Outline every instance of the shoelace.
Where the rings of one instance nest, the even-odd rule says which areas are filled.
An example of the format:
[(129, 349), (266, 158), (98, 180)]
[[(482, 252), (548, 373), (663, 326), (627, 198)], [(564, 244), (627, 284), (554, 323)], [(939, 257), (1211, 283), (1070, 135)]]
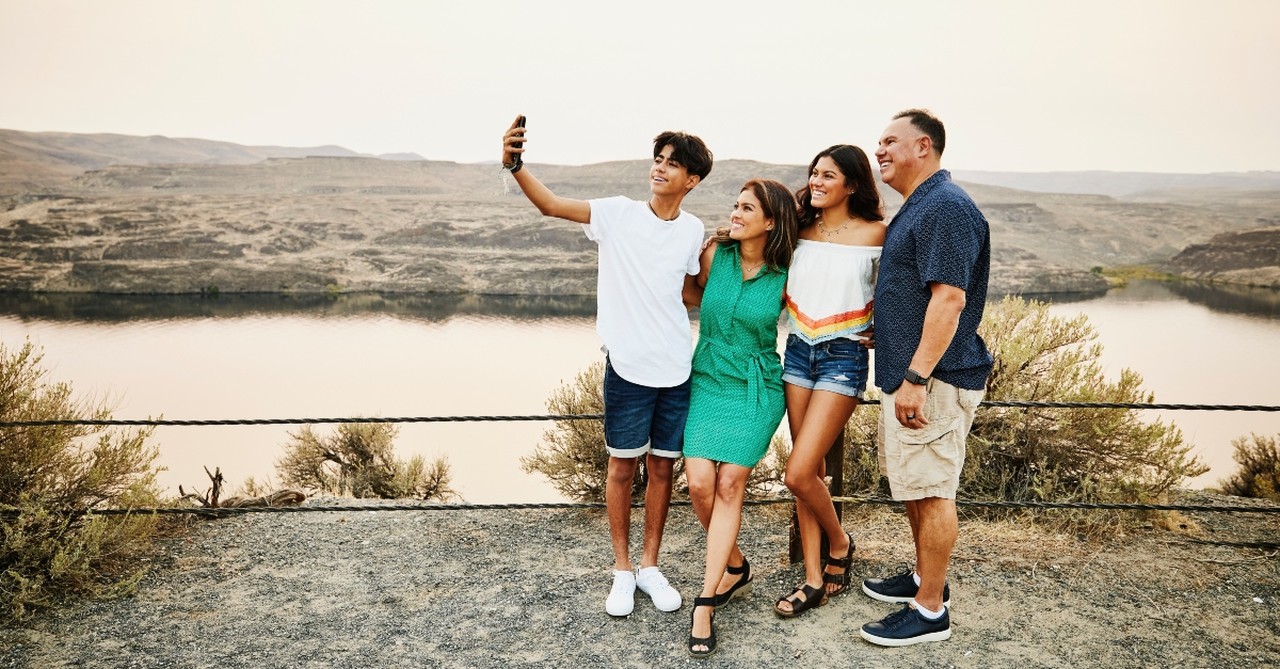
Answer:
[[(669, 582), (662, 573), (655, 576), (646, 577), (643, 581), (646, 588), (655, 589), (662, 589), (670, 587)], [(639, 585), (641, 579), (637, 579), (637, 585)]]
[[(912, 572), (908, 571), (888, 578), (881, 581), (878, 585), (872, 586), (876, 590), (892, 593), (907, 589), (909, 587), (914, 588), (919, 587), (915, 585)], [(824, 561), (824, 570), (825, 568), (825, 559)]]
[(905, 622), (911, 611), (911, 607), (905, 605), (902, 609), (896, 612), (890, 614), (884, 619), (883, 623), (886, 629), (893, 629), (899, 626)]

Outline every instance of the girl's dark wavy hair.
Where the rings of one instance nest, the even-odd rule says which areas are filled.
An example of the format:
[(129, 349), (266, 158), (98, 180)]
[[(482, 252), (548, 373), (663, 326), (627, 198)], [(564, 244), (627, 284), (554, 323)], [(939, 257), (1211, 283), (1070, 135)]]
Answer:
[[(871, 163), (866, 153), (858, 146), (846, 144), (836, 144), (818, 153), (810, 163), (806, 178), (812, 174), (819, 160), (824, 157), (830, 157), (844, 176), (845, 185), (855, 191), (847, 200), (847, 207), (850, 215), (868, 221), (882, 221), (884, 218), (879, 190), (871, 169)], [(814, 224), (820, 211), (812, 206), (810, 188), (807, 184), (795, 193), (800, 208), (799, 227), (804, 228)]]

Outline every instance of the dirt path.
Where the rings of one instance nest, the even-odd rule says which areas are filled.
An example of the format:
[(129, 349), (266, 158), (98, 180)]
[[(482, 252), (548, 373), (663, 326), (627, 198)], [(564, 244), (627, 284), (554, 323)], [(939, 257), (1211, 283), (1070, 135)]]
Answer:
[[(72, 606), (21, 627), (0, 628), (0, 667), (215, 667), (219, 669), (279, 667), (713, 667), (860, 666), (895, 667), (1260, 667), (1280, 665), (1280, 557), (1274, 549), (1201, 544), (1192, 540), (1280, 542), (1276, 514), (1195, 514), (1171, 530), (1151, 528), (1097, 544), (1019, 524), (963, 521), (952, 574), (954, 636), (949, 641), (891, 650), (872, 646), (857, 638), (856, 628), (893, 610), (854, 591), (796, 620), (780, 620), (771, 613), (772, 600), (801, 578), (800, 568), (785, 563), (786, 521), (777, 507), (747, 509), (742, 543), (756, 570), (755, 592), (722, 608), (716, 618), (722, 649), (709, 660), (693, 660), (685, 652), (690, 600), (701, 578), (703, 538), (690, 509), (673, 508), (664, 549), (664, 570), (687, 601), (678, 613), (660, 614), (641, 594), (630, 618), (613, 620), (602, 611), (609, 583), (606, 521), (599, 511), (555, 510), (262, 514), (198, 523), (189, 536), (171, 542), (132, 598)], [(854, 576), (887, 575), (907, 563), (910, 549), (904, 517), (889, 508), (850, 509), (845, 522), (857, 541)]]

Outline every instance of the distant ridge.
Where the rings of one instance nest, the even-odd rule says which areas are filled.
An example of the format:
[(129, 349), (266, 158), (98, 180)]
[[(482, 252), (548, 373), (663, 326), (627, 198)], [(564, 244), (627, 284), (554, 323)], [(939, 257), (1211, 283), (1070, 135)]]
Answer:
[(273, 157), (339, 156), (358, 156), (363, 155), (340, 146), (332, 145), (313, 147), (250, 146), (221, 141), (191, 138), (172, 138), (160, 135), (136, 136), (105, 133), (97, 134), (83, 134), (56, 132), (29, 132), (0, 129), (0, 150), (33, 156), (42, 155), (46, 162), (63, 164), (84, 170), (101, 168), (113, 164), (139, 165), (173, 163), (200, 164), (246, 164)]
[[(428, 160), (415, 152), (395, 152), (376, 155), (359, 153), (335, 144), (310, 147), (250, 146), (223, 141), (193, 138), (173, 138), (160, 135), (138, 136), (107, 133), (85, 134), (58, 132), (34, 132), (0, 129), (0, 187), (35, 188), (52, 179), (56, 181), (113, 165), (142, 166), (172, 164), (205, 165), (248, 165), (272, 158), (361, 157), (393, 161), (423, 161)], [(1122, 197), (1165, 194), (1171, 190), (1199, 190), (1280, 191), (1280, 171), (1234, 172), (1198, 174), (1092, 171), (1016, 172), (951, 169), (958, 181), (1042, 193), (1089, 194)], [(613, 161), (585, 167), (611, 169), (637, 161)], [(802, 170), (804, 166), (769, 166)], [(756, 161), (739, 161), (750, 165)]]
[(973, 170), (951, 170), (957, 180), (1042, 193), (1091, 194), (1125, 197), (1177, 189), (1280, 190), (1280, 171), (1228, 172), (1198, 174), (1094, 171), (1025, 172), (975, 171)]

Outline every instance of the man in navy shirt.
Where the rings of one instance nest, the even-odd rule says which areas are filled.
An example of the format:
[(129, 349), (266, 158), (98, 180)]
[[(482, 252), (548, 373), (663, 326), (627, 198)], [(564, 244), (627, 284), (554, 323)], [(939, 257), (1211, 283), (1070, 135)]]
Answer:
[(876, 154), (883, 181), (904, 196), (905, 202), (887, 229), (875, 294), (876, 384), (882, 391), (882, 417), (878, 432), (878, 458), (894, 499), (904, 501), (915, 545), (916, 568), (887, 579), (865, 579), (862, 590), (876, 600), (905, 603), (903, 609), (862, 627), (861, 637), (877, 645), (896, 646), (947, 639), (950, 635), (949, 590), (945, 577), (958, 531), (955, 497), (965, 454), (965, 441), (992, 366), (992, 357), (977, 332), (986, 299), (990, 251), (988, 223), (972, 200), (939, 165), (946, 139), (943, 124), (928, 111), (913, 109), (897, 113), (881, 137)]

